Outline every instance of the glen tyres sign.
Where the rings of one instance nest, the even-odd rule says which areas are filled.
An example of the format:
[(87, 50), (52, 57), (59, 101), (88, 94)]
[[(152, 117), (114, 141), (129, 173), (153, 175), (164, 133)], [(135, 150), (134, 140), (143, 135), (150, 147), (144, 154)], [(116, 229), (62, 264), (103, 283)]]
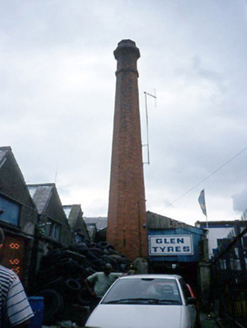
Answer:
[(162, 235), (160, 236), (156, 235), (152, 235), (150, 236), (149, 237), (149, 255), (158, 256), (180, 256), (193, 255), (194, 253), (193, 246), (193, 242), (192, 235)]

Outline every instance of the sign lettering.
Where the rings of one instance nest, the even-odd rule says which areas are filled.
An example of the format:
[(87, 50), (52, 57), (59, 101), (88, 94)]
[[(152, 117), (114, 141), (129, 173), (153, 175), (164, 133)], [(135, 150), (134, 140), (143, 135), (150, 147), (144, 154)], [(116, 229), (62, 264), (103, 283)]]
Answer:
[(194, 254), (193, 247), (193, 242), (192, 235), (166, 235), (160, 236), (153, 235), (149, 236), (149, 255), (164, 256), (173, 256), (171, 255), (179, 256), (192, 255)]

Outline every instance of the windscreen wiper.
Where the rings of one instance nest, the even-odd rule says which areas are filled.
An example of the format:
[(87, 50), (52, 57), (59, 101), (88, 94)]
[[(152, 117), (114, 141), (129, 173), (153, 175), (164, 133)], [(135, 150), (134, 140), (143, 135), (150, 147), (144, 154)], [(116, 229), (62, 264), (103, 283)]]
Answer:
[(165, 299), (161, 300), (158, 300), (157, 304), (181, 304), (179, 300), (170, 300)]
[(122, 299), (110, 301), (105, 303), (106, 304), (156, 304), (160, 301), (156, 299), (158, 298), (131, 298), (127, 299)]

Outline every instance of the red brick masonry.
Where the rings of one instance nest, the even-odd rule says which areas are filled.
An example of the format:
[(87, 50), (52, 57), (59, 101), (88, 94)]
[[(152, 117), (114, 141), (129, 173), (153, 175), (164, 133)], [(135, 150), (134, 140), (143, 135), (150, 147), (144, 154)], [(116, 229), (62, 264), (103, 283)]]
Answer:
[(138, 85), (137, 80), (138, 76), (137, 65), (137, 61), (140, 56), (139, 50), (131, 40), (122, 40), (114, 52), (115, 57), (117, 61), (117, 73), (114, 124), (110, 186), (108, 219), (107, 238), (108, 242), (115, 246), (119, 252), (124, 254), (130, 259), (134, 259), (137, 257), (147, 256), (147, 236), (146, 229), (143, 227), (146, 222), (145, 193), (143, 171), (141, 135), (139, 105)]

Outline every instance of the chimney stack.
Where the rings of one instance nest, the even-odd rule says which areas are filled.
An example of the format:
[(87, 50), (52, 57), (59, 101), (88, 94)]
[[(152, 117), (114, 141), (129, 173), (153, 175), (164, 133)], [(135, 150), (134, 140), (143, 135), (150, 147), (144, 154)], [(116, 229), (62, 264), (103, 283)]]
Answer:
[(139, 257), (147, 257), (147, 233), (145, 227), (146, 221), (145, 192), (143, 170), (142, 153), (141, 132), (139, 106), (137, 61), (140, 56), (140, 53), (134, 42), (130, 40), (122, 40), (114, 52), (114, 55), (117, 61), (115, 106), (112, 153), (108, 217), (107, 241), (115, 247), (121, 253), (125, 254), (128, 259), (133, 260)]

